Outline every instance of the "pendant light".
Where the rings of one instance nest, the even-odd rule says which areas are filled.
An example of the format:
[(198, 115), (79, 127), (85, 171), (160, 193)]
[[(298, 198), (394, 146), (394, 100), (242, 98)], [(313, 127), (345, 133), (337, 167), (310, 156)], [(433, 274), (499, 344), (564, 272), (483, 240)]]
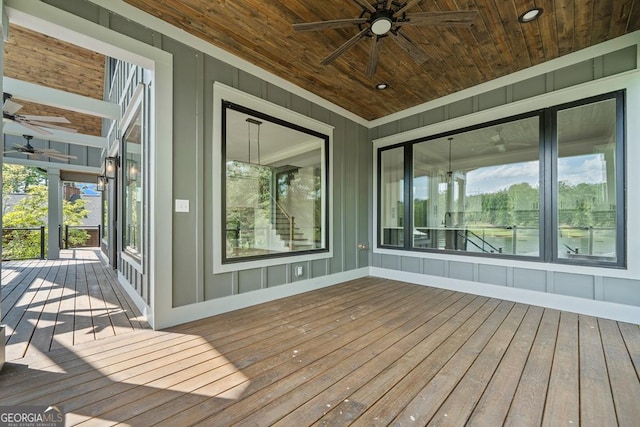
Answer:
[(451, 183), (453, 180), (452, 159), (452, 145), (453, 137), (448, 137), (449, 145), (448, 165), (447, 178), (447, 183)]
[(260, 165), (260, 127), (262, 122), (250, 117), (246, 119), (247, 124), (248, 136), (248, 163), (252, 164), (251, 159), (251, 125), (257, 125), (257, 162), (254, 164)]

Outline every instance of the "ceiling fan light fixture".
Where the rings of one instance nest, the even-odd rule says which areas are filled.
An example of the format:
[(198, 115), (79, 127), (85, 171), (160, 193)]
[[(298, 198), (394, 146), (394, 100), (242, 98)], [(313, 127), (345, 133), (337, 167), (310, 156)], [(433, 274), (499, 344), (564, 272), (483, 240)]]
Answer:
[(391, 18), (388, 13), (379, 12), (373, 15), (370, 26), (370, 28), (373, 34), (380, 36), (384, 35), (390, 31), (392, 27), (393, 22)]
[(539, 18), (543, 12), (543, 8), (537, 8), (537, 7), (529, 10), (525, 12), (518, 17), (518, 21), (521, 23), (526, 23), (531, 22)]

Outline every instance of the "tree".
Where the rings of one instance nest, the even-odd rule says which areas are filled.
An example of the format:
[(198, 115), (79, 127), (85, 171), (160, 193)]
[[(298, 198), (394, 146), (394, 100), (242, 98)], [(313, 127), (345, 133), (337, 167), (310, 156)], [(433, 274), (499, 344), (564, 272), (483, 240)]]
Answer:
[[(48, 193), (46, 185), (31, 185), (28, 189), (28, 196), (19, 201), (10, 212), (3, 214), (3, 228), (38, 228), (47, 225), (48, 205)], [(37, 258), (40, 254), (40, 233), (33, 230), (19, 230), (11, 232), (4, 232), (3, 237), (3, 257), (11, 259), (28, 258)], [(63, 214), (66, 225), (80, 225), (88, 213), (85, 207), (85, 200), (78, 199), (73, 202), (63, 200)], [(69, 244), (78, 245), (83, 243), (90, 237), (84, 230), (71, 229), (69, 233)], [(45, 239), (50, 231), (45, 229)]]
[(47, 180), (46, 172), (40, 169), (36, 168), (10, 164), (3, 164), (2, 172), (3, 182), (3, 194), (16, 193), (24, 193), (28, 192), (29, 188), (33, 186), (46, 184)]
[(2, 170), (3, 214), (4, 214), (7, 204), (7, 199), (9, 194), (23, 194), (28, 192), (31, 187), (38, 185), (46, 185), (47, 181), (47, 177), (45, 172), (37, 168), (27, 167), (21, 165), (3, 164)]

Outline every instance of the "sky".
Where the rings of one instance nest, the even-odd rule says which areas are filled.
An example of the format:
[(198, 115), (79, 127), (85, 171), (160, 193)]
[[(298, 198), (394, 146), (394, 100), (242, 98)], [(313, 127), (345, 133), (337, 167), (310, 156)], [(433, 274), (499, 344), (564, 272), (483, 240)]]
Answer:
[[(474, 170), (467, 173), (467, 179), (466, 196), (491, 193), (507, 189), (512, 185), (522, 183), (527, 183), (536, 189), (539, 185), (539, 165), (538, 161), (527, 162), (485, 167)], [(581, 183), (596, 184), (606, 182), (606, 172), (603, 154), (589, 154), (587, 155), (559, 158), (558, 167), (559, 180), (574, 185)], [(427, 179), (416, 179), (413, 194), (425, 196), (417, 198), (425, 198), (428, 193), (427, 184)]]
[[(467, 173), (467, 195), (491, 193), (506, 189), (515, 184), (527, 183), (534, 187), (538, 187), (539, 181), (539, 165), (537, 161), (511, 164), (480, 168)], [(580, 183), (596, 184), (605, 182), (606, 178), (605, 165), (602, 154), (590, 154), (588, 155), (560, 158), (558, 162), (558, 177), (560, 181), (564, 181), (572, 185), (576, 185)]]

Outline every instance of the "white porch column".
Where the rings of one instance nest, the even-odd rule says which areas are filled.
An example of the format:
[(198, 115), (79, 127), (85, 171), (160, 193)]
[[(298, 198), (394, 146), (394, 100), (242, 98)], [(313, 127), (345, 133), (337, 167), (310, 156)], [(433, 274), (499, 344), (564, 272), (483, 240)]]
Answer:
[(62, 188), (59, 169), (48, 169), (48, 228), (47, 259), (58, 259), (60, 251), (59, 244), (59, 226), (62, 225)]

